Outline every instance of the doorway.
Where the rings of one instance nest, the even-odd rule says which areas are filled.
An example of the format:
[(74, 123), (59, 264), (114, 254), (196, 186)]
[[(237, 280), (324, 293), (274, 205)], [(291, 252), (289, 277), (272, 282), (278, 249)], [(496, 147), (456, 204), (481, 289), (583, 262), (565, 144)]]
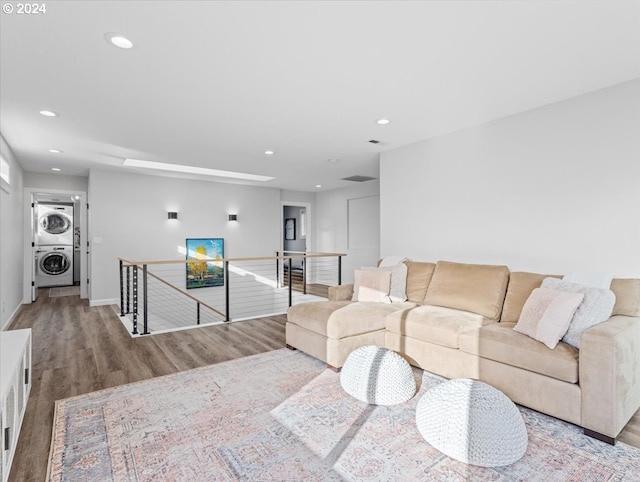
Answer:
[[(307, 224), (308, 220), (307, 213), (307, 209), (305, 206), (283, 205), (283, 236), (282, 241), (283, 251), (288, 252), (298, 252), (303, 253), (307, 251)], [(301, 268), (300, 264), (302, 260), (293, 260), (294, 268)]]
[[(25, 192), (25, 219), (31, 222), (24, 222), (25, 239), (30, 241), (24, 251), (25, 261), (25, 274), (24, 301), (34, 302), (39, 295), (37, 286), (74, 286), (79, 287), (80, 298), (89, 298), (88, 283), (89, 276), (88, 253), (88, 224), (87, 193), (83, 191), (65, 191), (29, 188)], [(56, 275), (46, 272), (42, 264), (52, 252), (60, 257), (63, 253), (66, 259), (65, 264), (69, 269)], [(66, 223), (54, 222), (57, 216), (66, 220), (72, 229), (62, 230), (53, 228), (66, 226)], [(47, 210), (53, 211), (51, 215)]]
[[(282, 202), (281, 235), (281, 251), (286, 255), (291, 255), (302, 254), (308, 252), (312, 249), (311, 243), (312, 237), (311, 228), (312, 224), (310, 215), (311, 205), (307, 203), (287, 202)], [(310, 274), (306, 271), (303, 258), (293, 258), (291, 261), (294, 288), (297, 284), (304, 285), (303, 276), (307, 281)], [(288, 273), (288, 261), (284, 261), (280, 273), (282, 281), (287, 279)]]

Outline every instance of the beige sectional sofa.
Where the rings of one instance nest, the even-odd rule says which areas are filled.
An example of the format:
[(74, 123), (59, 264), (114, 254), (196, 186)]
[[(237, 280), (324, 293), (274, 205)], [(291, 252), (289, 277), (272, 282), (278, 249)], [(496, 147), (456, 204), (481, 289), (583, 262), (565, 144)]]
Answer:
[(449, 378), (474, 378), (493, 385), (517, 403), (581, 426), (590, 435), (612, 443), (640, 406), (640, 279), (614, 279), (611, 284), (616, 300), (611, 319), (583, 331), (579, 349), (561, 342), (553, 349), (513, 329), (529, 296), (549, 275), (511, 271), (505, 266), (469, 264), (440, 261), (436, 263), (407, 261), (406, 302), (390, 303), (352, 301), (353, 285), (330, 287), (328, 301), (302, 303), (291, 307), (287, 314), (286, 342), (289, 347), (299, 349), (326, 362), (332, 368), (339, 369), (350, 352), (358, 347), (371, 344), (385, 347), (400, 353), (413, 365)]

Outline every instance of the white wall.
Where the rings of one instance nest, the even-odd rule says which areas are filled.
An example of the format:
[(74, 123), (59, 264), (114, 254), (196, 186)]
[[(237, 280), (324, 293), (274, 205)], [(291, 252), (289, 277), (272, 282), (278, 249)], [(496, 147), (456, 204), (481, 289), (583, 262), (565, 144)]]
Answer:
[[(280, 191), (277, 189), (129, 174), (123, 174), (107, 171), (91, 170), (89, 181), (91, 240), (91, 278), (90, 297), (93, 304), (111, 302), (119, 297), (118, 257), (135, 260), (181, 260), (185, 255), (179, 250), (184, 247), (186, 238), (222, 237), (225, 241), (225, 257), (236, 257), (272, 256), (279, 247), (281, 219)], [(178, 211), (178, 221), (168, 221), (167, 211)], [(228, 222), (228, 213), (237, 213), (238, 222)], [(96, 238), (101, 238), (101, 244), (96, 244)]]
[(57, 173), (36, 173), (28, 171), (24, 173), (24, 188), (41, 188), (45, 190), (82, 191), (86, 192), (88, 185), (88, 177), (70, 176)]
[(349, 240), (349, 226), (365, 221), (376, 226), (371, 230), (378, 233), (379, 213), (375, 212), (370, 219), (349, 219), (349, 201), (371, 197), (378, 198), (380, 193), (380, 181), (369, 181), (363, 183), (355, 184), (351, 187), (316, 193), (316, 251), (325, 252), (344, 253), (348, 255), (342, 259), (342, 284), (352, 283), (354, 269), (364, 266), (374, 266), (380, 255), (380, 238), (373, 239), (368, 247), (350, 247)]
[(10, 193), (0, 188), (0, 258), (1, 262), (0, 277), (0, 328), (6, 329), (19, 308), (23, 300), (23, 254), (25, 250), (25, 241), (23, 235), (23, 170), (15, 158), (4, 138), (0, 135), (0, 151), (4, 159), (9, 163), (11, 180)]
[(506, 264), (513, 270), (559, 273), (582, 270), (609, 272), (618, 276), (640, 276), (640, 80), (589, 94), (475, 127), (386, 152), (381, 155), (381, 255), (402, 254), (416, 260), (434, 260), (445, 259), (464, 262)]
[(286, 202), (303, 203), (314, 204), (316, 199), (316, 193), (314, 192), (293, 191), (289, 190), (281, 190), (281, 200), (286, 203)]

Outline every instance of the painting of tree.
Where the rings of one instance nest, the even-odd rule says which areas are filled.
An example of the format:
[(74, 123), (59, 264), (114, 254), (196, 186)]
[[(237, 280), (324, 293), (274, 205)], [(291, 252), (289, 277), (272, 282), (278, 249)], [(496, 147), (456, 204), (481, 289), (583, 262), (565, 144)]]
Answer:
[(223, 238), (190, 238), (186, 240), (186, 255), (187, 259), (186, 268), (186, 289), (210, 287), (224, 286), (224, 269), (222, 259), (224, 259), (224, 242)]

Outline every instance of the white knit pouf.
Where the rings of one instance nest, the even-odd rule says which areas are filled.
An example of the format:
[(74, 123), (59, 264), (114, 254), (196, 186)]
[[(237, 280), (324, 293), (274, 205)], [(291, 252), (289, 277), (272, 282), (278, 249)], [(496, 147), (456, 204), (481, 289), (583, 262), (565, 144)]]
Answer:
[(463, 462), (484, 467), (494, 467), (512, 464), (521, 458), (527, 449), (528, 439), (526, 428), (522, 417), (517, 407), (505, 394), (485, 383), (469, 379), (453, 379), (430, 389), (423, 395), (416, 407), (416, 418), (417, 428), (428, 443), (446, 455)]
[(357, 399), (371, 404), (382, 405), (393, 405), (407, 401), (415, 395), (416, 389), (416, 383), (411, 366), (399, 354), (384, 348), (370, 345), (358, 348), (349, 354), (342, 368), (340, 376), (341, 385), (346, 392)]

